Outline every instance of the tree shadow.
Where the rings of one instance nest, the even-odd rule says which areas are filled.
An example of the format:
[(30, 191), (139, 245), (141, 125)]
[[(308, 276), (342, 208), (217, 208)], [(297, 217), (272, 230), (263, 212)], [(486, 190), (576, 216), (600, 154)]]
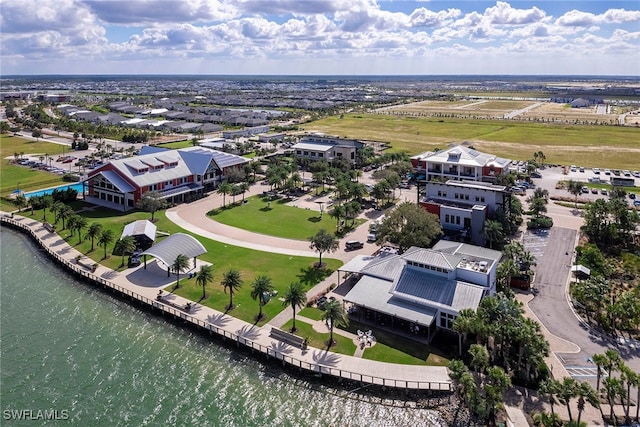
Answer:
[(333, 271), (329, 269), (322, 267), (316, 267), (317, 263), (314, 263), (314, 265), (301, 269), (301, 273), (297, 275), (300, 282), (305, 285), (314, 285), (318, 283), (330, 275)]
[(307, 221), (315, 223), (322, 221), (322, 218), (320, 217), (310, 217), (306, 219), (308, 220)]
[(268, 212), (274, 209), (268, 206), (258, 209), (263, 212)]

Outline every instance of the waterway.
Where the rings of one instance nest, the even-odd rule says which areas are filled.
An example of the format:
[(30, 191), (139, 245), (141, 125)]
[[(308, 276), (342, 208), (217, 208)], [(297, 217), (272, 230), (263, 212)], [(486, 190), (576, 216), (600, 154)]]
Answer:
[[(344, 390), (330, 388), (292, 377), (280, 369), (240, 351), (236, 351), (121, 301), (72, 278), (48, 259), (26, 235), (2, 228), (0, 232), (0, 350), (1, 354), (0, 425), (163, 426), (408, 426), (445, 426), (437, 411), (373, 403), (356, 399)], [(32, 418), (43, 414), (37, 411), (48, 411), (68, 421), (16, 421), (17, 412)]]

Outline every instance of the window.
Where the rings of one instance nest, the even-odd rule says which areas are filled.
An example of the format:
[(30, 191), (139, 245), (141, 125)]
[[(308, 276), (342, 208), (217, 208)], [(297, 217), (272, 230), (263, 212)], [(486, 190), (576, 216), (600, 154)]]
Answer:
[(464, 196), (465, 200), (469, 200), (469, 195), (467, 194), (465, 195)]
[(456, 316), (451, 314), (445, 313), (440, 313), (440, 327), (448, 329), (452, 329)]
[(450, 218), (449, 214), (446, 214), (445, 217), (445, 223), (449, 223), (450, 219)]
[(456, 224), (459, 225), (460, 225), (460, 216), (456, 216)]
[(324, 157), (324, 153), (318, 153), (318, 157), (323, 158)]
[(484, 203), (485, 201), (485, 197), (481, 197), (481, 202)]
[(459, 198), (459, 194), (457, 193), (455, 193), (454, 196), (455, 199), (458, 199)]
[(440, 191), (437, 192), (438, 197), (441, 197), (442, 196), (442, 192)]

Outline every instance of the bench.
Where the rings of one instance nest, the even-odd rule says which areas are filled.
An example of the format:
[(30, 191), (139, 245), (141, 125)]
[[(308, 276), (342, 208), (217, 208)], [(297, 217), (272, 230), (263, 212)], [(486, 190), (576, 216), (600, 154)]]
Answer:
[(270, 335), (271, 337), (297, 347), (299, 348), (303, 348), (305, 341), (305, 339), (277, 328), (272, 327)]
[(44, 224), (43, 222), (43, 226), (47, 231), (51, 232), (54, 232), (55, 230), (53, 226), (50, 223), (46, 222)]

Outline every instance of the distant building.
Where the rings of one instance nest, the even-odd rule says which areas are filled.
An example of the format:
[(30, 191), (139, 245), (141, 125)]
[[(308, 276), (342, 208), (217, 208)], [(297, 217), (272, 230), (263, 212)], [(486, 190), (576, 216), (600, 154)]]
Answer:
[(494, 155), (482, 153), (474, 149), (459, 145), (455, 145), (445, 150), (422, 153), (410, 158), (418, 179), (427, 181), (438, 180), (442, 181), (453, 180), (467, 180), (491, 182), (495, 182), (498, 176), (508, 174), (511, 160), (498, 157)]
[(460, 237), (467, 240), (476, 245), (483, 245), (485, 241), (483, 230), (485, 222), (489, 215), (494, 215), (500, 210), (505, 209), (505, 204), (509, 202), (511, 194), (506, 187), (485, 182), (450, 180), (446, 182), (430, 181), (426, 186), (426, 194), (419, 204), (429, 212), (438, 216), (443, 229), (460, 232)]
[(145, 146), (138, 156), (110, 161), (106, 164), (88, 173), (86, 181), (87, 194), (85, 200), (91, 203), (123, 211), (133, 209), (144, 193), (156, 190), (165, 199), (172, 203), (180, 203), (200, 196), (207, 190), (215, 188), (231, 170), (240, 168), (251, 160), (242, 157), (201, 147), (192, 147), (176, 150)]
[(431, 249), (412, 247), (402, 254), (379, 256), (353, 271), (361, 277), (343, 299), (356, 307), (356, 312), (362, 321), (375, 322), (392, 328), (416, 333), (430, 340), (438, 329), (450, 330), (460, 311), (464, 309), (476, 310), (483, 297), (496, 293), (496, 268), (502, 256), (501, 252), (463, 243), (441, 240)]
[(294, 152), (297, 158), (301, 158), (313, 160), (320, 160), (324, 159), (330, 162), (337, 158), (343, 158), (354, 164), (357, 158), (357, 152), (364, 147), (364, 143), (354, 139), (345, 139), (337, 137), (311, 134), (303, 136), (298, 143), (293, 145), (291, 148)]

